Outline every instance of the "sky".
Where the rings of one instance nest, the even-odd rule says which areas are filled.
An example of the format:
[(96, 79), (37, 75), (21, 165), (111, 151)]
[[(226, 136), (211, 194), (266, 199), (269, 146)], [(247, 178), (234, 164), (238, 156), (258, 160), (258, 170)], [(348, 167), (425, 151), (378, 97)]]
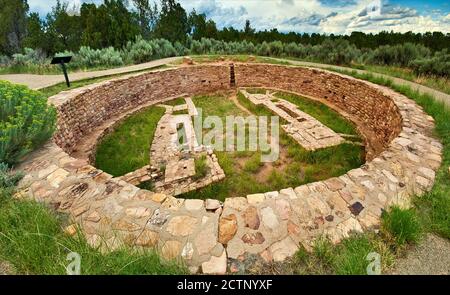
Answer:
[[(280, 31), (285, 32), (292, 31), (302, 33), (350, 34), (353, 30), (369, 33), (376, 33), (383, 30), (399, 32), (411, 31), (415, 32), (440, 31), (450, 34), (450, 1), (445, 0), (314, 0), (178, 0), (189, 13), (193, 9), (200, 13), (205, 13), (207, 17), (213, 19), (219, 28), (231, 26), (241, 29), (247, 19), (251, 21), (252, 27), (260, 30), (276, 28)], [(30, 10), (44, 16), (50, 11), (56, 0), (28, 0)], [(102, 0), (64, 0), (72, 4), (79, 5), (84, 2), (101, 4)]]

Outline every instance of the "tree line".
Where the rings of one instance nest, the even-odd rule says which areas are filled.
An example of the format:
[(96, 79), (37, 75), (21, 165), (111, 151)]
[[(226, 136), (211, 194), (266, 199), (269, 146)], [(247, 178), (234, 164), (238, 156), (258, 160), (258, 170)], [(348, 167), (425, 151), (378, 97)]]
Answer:
[(231, 27), (219, 29), (214, 21), (207, 18), (205, 14), (198, 13), (194, 10), (188, 13), (176, 0), (161, 0), (159, 6), (148, 0), (130, 0), (135, 8), (131, 11), (128, 0), (104, 0), (102, 4), (83, 3), (79, 9), (59, 0), (45, 18), (41, 18), (38, 13), (29, 11), (27, 0), (0, 0), (0, 54), (9, 55), (22, 52), (26, 48), (40, 49), (48, 55), (67, 50), (76, 51), (82, 46), (98, 49), (110, 47), (121, 49), (138, 36), (142, 36), (144, 40), (159, 39), (165, 39), (172, 43), (178, 42), (187, 47), (189, 39), (198, 40), (205, 38), (228, 42), (248, 41), (256, 45), (265, 42), (279, 41), (283, 43), (295, 43), (303, 45), (318, 45), (328, 40), (346, 40), (352, 45), (359, 49), (375, 49), (381, 46), (410, 43), (423, 45), (433, 51), (439, 51), (450, 47), (450, 34), (445, 34), (441, 32), (416, 33), (410, 32), (406, 33), (382, 32), (375, 34), (367, 34), (360, 32), (354, 32), (349, 35), (336, 35), (297, 33), (293, 32), (285, 33), (280, 32), (275, 28), (270, 30), (258, 31), (252, 28), (250, 21), (246, 21), (242, 30)]

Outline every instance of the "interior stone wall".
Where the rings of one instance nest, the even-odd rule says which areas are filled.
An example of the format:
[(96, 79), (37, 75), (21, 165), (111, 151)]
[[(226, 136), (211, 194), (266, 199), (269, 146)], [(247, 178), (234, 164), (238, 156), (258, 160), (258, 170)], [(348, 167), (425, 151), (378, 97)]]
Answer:
[[(148, 73), (125, 79), (117, 79), (80, 92), (73, 92), (71, 96), (65, 95), (65, 100), (56, 104), (58, 109), (58, 129), (54, 137), (56, 143), (68, 153), (72, 153), (82, 138), (91, 133), (105, 122), (127, 111), (138, 108), (142, 105), (147, 105), (153, 101), (157, 103), (163, 99), (180, 95), (194, 95), (230, 89), (230, 70), (228, 65), (199, 65)], [(329, 73), (312, 69), (262, 64), (235, 64), (236, 86), (241, 87), (260, 87), (275, 88), (293, 92), (316, 98), (325, 103), (346, 114), (356, 125), (366, 140), (366, 148), (368, 160), (372, 159), (384, 150), (392, 140), (400, 133), (402, 120), (398, 109), (392, 99), (364, 83)]]
[(73, 151), (80, 140), (104, 122), (129, 110), (152, 101), (156, 102), (164, 98), (185, 94), (192, 95), (217, 91), (229, 88), (229, 70), (227, 66), (203, 66), (199, 67), (185, 67), (177, 69), (152, 72), (125, 79), (117, 79), (94, 88), (86, 90), (80, 93), (75, 93), (64, 101), (57, 104), (58, 114), (58, 127), (54, 137), (56, 144), (69, 153)]
[(235, 66), (236, 79), (238, 86), (276, 88), (310, 96), (332, 105), (349, 115), (351, 120), (356, 123), (368, 142), (367, 150), (369, 159), (373, 158), (384, 150), (393, 139), (400, 133), (402, 120), (399, 110), (392, 99), (364, 83), (353, 79), (349, 79), (330, 73), (313, 69), (262, 64), (239, 64)]

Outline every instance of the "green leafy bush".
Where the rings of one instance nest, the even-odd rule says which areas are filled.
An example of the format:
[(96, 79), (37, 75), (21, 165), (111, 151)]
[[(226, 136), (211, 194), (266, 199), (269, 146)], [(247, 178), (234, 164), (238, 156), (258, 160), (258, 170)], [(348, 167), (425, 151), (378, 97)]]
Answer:
[(48, 105), (45, 96), (39, 92), (33, 91), (24, 86), (15, 85), (5, 81), (0, 81), (0, 161), (9, 165), (14, 165), (27, 153), (42, 144), (50, 138), (55, 128), (56, 116), (56, 112), (54, 108)]

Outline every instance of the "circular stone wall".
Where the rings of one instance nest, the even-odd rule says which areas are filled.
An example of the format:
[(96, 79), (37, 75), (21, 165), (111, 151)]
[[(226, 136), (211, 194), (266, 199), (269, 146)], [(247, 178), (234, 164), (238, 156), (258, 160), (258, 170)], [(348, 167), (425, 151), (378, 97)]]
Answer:
[(436, 171), (440, 167), (442, 146), (432, 135), (434, 122), (416, 103), (390, 89), (348, 77), (312, 69), (261, 64), (235, 64), (236, 87), (264, 87), (293, 92), (309, 98), (319, 100), (338, 111), (356, 124), (366, 142), (367, 162), (360, 168), (352, 170), (342, 176), (293, 188), (229, 199), (222, 204), (215, 200), (185, 200), (143, 190), (100, 171), (88, 163), (89, 154), (95, 146), (96, 140), (118, 120), (144, 107), (183, 95), (195, 95), (230, 89), (230, 68), (225, 65), (192, 66), (147, 73), (101, 83), (56, 95), (49, 100), (58, 108), (58, 127), (53, 141), (34, 153), (21, 165), (26, 174), (20, 185), (18, 196), (27, 196), (49, 204), (58, 211), (69, 213), (74, 223), (65, 229), (70, 234), (74, 234), (78, 225), (92, 246), (114, 249), (125, 243), (136, 247), (157, 247), (163, 257), (168, 259), (182, 257), (194, 272), (199, 270), (205, 273), (223, 273), (231, 263), (233, 269), (247, 255), (254, 255), (268, 262), (281, 261), (294, 254), (300, 245), (310, 249), (315, 239), (325, 235), (335, 244), (350, 234), (379, 227), (381, 212), (392, 205), (408, 206), (410, 197), (430, 190), (433, 185)]

